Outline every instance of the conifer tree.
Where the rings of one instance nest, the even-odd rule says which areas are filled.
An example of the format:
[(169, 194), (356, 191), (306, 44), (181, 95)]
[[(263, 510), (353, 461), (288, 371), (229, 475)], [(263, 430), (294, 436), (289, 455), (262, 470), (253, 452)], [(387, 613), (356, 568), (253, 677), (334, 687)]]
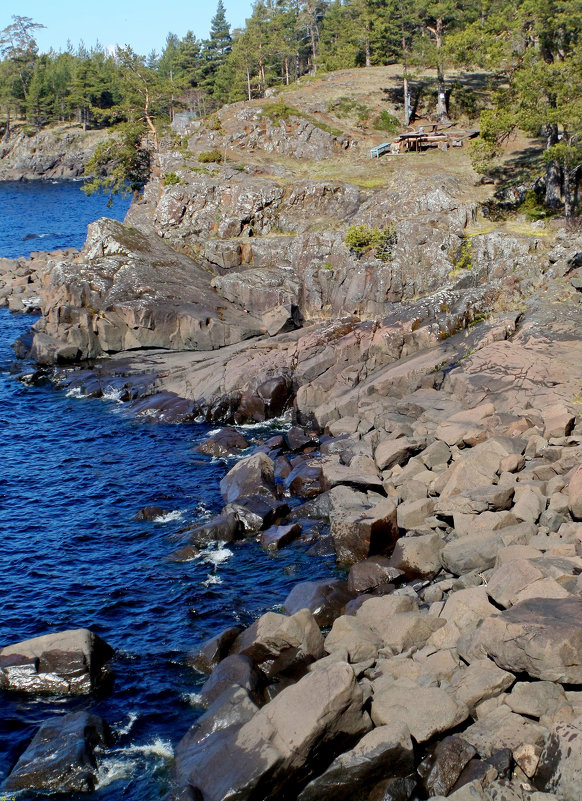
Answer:
[(226, 11), (222, 0), (218, 0), (216, 15), (211, 20), (210, 38), (203, 43), (201, 55), (202, 59), (200, 79), (199, 83), (209, 94), (213, 94), (215, 75), (224, 63), (231, 48), (231, 42), (230, 27), (226, 19)]

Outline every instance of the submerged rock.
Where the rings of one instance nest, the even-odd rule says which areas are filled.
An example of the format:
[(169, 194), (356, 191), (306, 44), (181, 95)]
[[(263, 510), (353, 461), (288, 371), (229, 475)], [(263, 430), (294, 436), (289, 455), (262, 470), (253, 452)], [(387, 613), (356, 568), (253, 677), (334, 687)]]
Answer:
[(102, 718), (85, 712), (76, 712), (53, 718), (41, 726), (4, 783), (4, 789), (8, 791), (25, 790), (35, 790), (61, 792), (86, 792), (94, 789), (97, 770), (95, 748), (106, 744), (106, 731)]
[(213, 435), (198, 445), (195, 449), (201, 453), (215, 457), (223, 457), (237, 454), (249, 447), (249, 443), (236, 429), (230, 428), (225, 428)]

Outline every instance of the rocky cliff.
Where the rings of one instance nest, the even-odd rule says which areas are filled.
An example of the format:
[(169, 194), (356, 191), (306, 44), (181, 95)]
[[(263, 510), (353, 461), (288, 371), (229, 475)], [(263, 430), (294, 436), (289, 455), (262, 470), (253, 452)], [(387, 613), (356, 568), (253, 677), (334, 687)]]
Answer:
[(83, 132), (79, 126), (60, 125), (35, 133), (23, 127), (15, 127), (8, 139), (4, 138), (0, 143), (0, 181), (12, 181), (46, 179), (69, 179), (80, 178), (83, 174), (85, 165), (98, 145), (108, 134), (102, 131), (91, 131)]
[[(91, 227), (84, 250), (15, 265), (16, 279), (7, 267), (3, 293), (16, 308), (23, 284), (37, 286), (43, 316), (19, 351), (55, 368), (56, 381), (94, 396), (114, 387), (136, 413), (168, 421), (202, 418), (233, 423), (259, 421), (290, 411), (298, 424), (238, 461), (220, 484), (225, 506), (217, 516), (185, 531), (174, 561), (196, 559), (207, 542), (255, 537), (273, 554), (297, 540), (312, 544), (314, 554), (333, 554), (348, 571), (347, 579), (298, 585), (285, 601), (285, 614), (269, 612), (243, 631), (238, 626), (219, 633), (190, 660), (210, 675), (200, 694), (207, 710), (178, 745), (173, 775), (174, 799), (409, 801), (413, 798), (495, 801), (577, 801), (582, 763), (582, 599), (582, 425), (579, 418), (582, 354), (579, 332), (582, 236), (555, 221), (543, 227), (518, 218), (494, 225), (481, 218), (478, 201), (484, 197), (464, 154), (404, 157), (373, 166), (374, 180), (360, 180), (366, 164), (353, 131), (340, 138), (301, 114), (275, 123), (253, 104), (224, 110), (208, 129), (200, 128), (182, 148), (161, 154), (157, 173), (123, 225), (102, 219)], [(391, 232), (385, 249), (346, 246), (346, 230), (355, 225)], [(240, 433), (224, 430), (201, 448), (209, 457), (241, 452), (249, 444)], [(219, 143), (232, 163), (204, 165), (197, 157)], [(326, 162), (327, 176), (305, 175), (301, 159)]]

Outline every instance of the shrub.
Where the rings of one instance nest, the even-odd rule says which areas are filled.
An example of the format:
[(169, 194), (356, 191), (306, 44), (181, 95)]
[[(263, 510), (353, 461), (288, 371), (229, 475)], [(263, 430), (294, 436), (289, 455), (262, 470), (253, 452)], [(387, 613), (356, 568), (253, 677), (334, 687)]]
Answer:
[(548, 214), (548, 210), (544, 205), (541, 199), (534, 190), (528, 190), (523, 201), (518, 208), (518, 212), (524, 214), (529, 221), (536, 221), (545, 218)]
[(452, 255), (453, 267), (450, 276), (453, 277), (461, 271), (472, 269), (472, 259), (473, 253), (472, 242), (469, 237), (464, 237), (458, 249)]
[(390, 134), (396, 133), (400, 129), (400, 124), (399, 120), (388, 112), (383, 110), (378, 118), (374, 122), (374, 128), (377, 130), (384, 131)]
[(214, 113), (208, 120), (208, 127), (210, 130), (219, 132), (222, 131), (222, 124), (218, 114)]
[(288, 121), (291, 116), (302, 116), (301, 112), (297, 109), (287, 104), (282, 100), (278, 100), (277, 102), (263, 106), (262, 111), (262, 115), (270, 120), (274, 125), (282, 121)]
[(164, 186), (170, 186), (182, 183), (182, 181), (178, 175), (174, 172), (169, 172), (164, 174), (163, 182)]
[(223, 160), (223, 153), (219, 149), (215, 148), (209, 151), (205, 151), (201, 152), (198, 156), (198, 161), (201, 163), (221, 163)]
[(371, 109), (368, 107), (346, 96), (342, 96), (328, 103), (328, 111), (338, 117), (342, 117), (357, 116), (362, 123), (368, 120)]
[(392, 254), (392, 249), (397, 241), (397, 237), (393, 225), (382, 228), (375, 227), (371, 228), (364, 225), (353, 225), (347, 231), (344, 240), (345, 244), (358, 254), (366, 252), (374, 249), (376, 257), (384, 261), (389, 261)]

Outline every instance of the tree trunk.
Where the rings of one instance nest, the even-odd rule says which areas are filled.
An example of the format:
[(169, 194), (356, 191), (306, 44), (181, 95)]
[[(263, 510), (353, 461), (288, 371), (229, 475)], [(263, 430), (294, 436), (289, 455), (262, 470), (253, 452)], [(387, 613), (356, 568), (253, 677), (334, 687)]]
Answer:
[[(545, 201), (545, 205), (552, 209), (558, 209), (561, 205), (561, 184), (562, 178), (560, 165), (557, 160), (553, 160), (547, 163), (546, 170)], [(548, 123), (546, 126), (546, 151), (558, 142), (558, 125)]]
[(144, 116), (146, 123), (152, 134), (153, 138), (153, 144), (155, 152), (157, 152), (159, 148), (157, 130), (149, 113), (149, 92), (146, 87), (145, 93), (144, 104)]
[(289, 57), (285, 55), (285, 85), (289, 85), (290, 81), (289, 70)]
[(365, 43), (365, 66), (370, 68), (371, 64), (371, 50), (369, 34), (369, 24), (367, 21), (365, 28), (366, 32)]
[(571, 174), (567, 164), (563, 164), (563, 187), (564, 209), (565, 218), (569, 218), (573, 216), (574, 206), (572, 194), (571, 178)]
[(251, 84), (250, 75), (250, 71), (248, 66), (246, 70), (247, 84), (248, 100), (251, 101), (252, 99)]
[(403, 66), (403, 84), (404, 106), (404, 123), (405, 127), (409, 126), (411, 115), (411, 109), (410, 96), (408, 82), (408, 73), (407, 52), (408, 52), (405, 33), (403, 28), (402, 33), (402, 38), (401, 42), (402, 44)]
[(448, 123), (450, 120), (448, 115), (445, 80), (443, 67), (441, 57), (442, 42), (444, 29), (442, 18), (438, 18), (436, 22), (436, 26), (434, 30), (435, 36), (435, 40), (437, 51), (437, 106), (436, 111), (438, 120), (441, 124)]

